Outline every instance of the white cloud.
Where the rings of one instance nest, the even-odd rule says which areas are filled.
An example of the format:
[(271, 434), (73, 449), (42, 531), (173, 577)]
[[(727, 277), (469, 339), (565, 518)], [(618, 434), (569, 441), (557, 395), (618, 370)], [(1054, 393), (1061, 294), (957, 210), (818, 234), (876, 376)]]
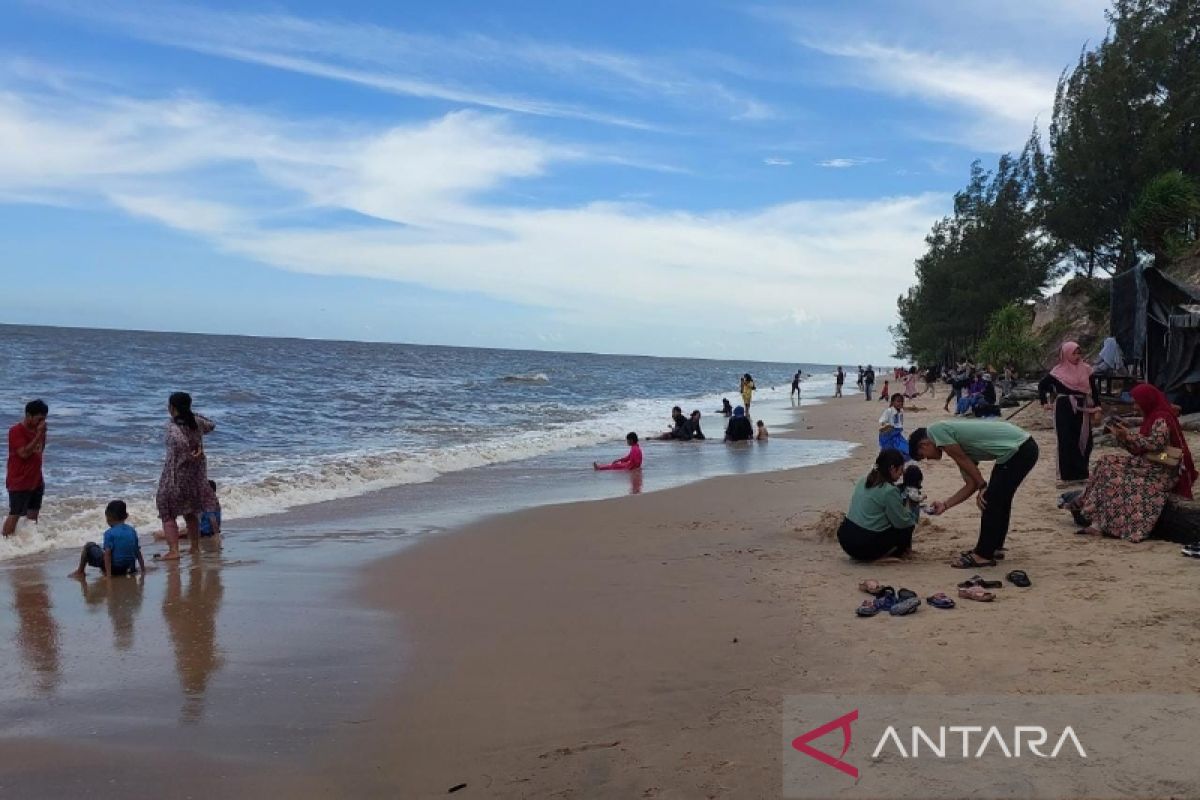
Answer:
[(1002, 151), (1018, 147), (1025, 141), (1037, 118), (1046, 116), (1051, 107), (1058, 73), (1050, 69), (1036, 69), (1010, 59), (955, 55), (887, 46), (870, 41), (836, 43), (828, 40), (804, 40), (805, 46), (846, 61), (850, 66), (848, 78), (861, 88), (918, 99), (928, 104), (953, 109), (965, 116), (948, 130), (927, 130), (923, 133), (932, 139), (954, 141), (992, 151)]
[[(70, 98), (25, 97), (0, 94), (0, 194), (32, 193), (64, 202), (101, 202), (202, 238), (216, 248), (286, 270), (398, 281), (554, 310), (565, 324), (584, 326), (642, 317), (659, 326), (722, 328), (739, 315), (806, 324), (798, 308), (821, 308), (823, 324), (879, 320), (877, 341), (883, 341), (896, 296), (907, 286), (928, 225), (943, 212), (945, 198), (936, 194), (860, 201), (800, 201), (747, 210), (698, 213), (637, 203), (592, 202), (556, 207), (503, 205), (496, 196), (517, 181), (551, 178), (560, 166), (587, 156), (586, 151), (524, 135), (502, 116), (460, 111), (424, 122), (368, 131), (297, 124), (191, 98), (136, 102), (117, 97), (78, 102)], [(352, 224), (324, 212), (348, 212), (372, 217), (385, 224)]]
[(827, 168), (844, 169), (883, 161), (883, 159), (868, 157), (840, 157), (818, 161), (815, 165)]
[(763, 163), (768, 166), (789, 166), (793, 164), (791, 160), (784, 158), (774, 157), (763, 158)]
[(381, 26), (273, 13), (219, 11), (177, 3), (83, 3), (72, 0), (41, 0), (39, 6), (147, 41), (215, 56), (373, 88), (384, 92), (533, 115), (580, 119), (638, 129), (658, 129), (653, 123), (571, 102), (557, 102), (491, 88), (513, 76), (527, 75), (559, 83), (558, 90), (570, 97), (645, 97), (672, 102), (678, 108), (715, 110), (732, 120), (761, 120), (773, 118), (776, 112), (763, 101), (710, 77), (693, 74), (675, 59), (635, 57), (627, 54), (513, 37), (503, 40), (475, 33), (453, 37), (419, 34)]

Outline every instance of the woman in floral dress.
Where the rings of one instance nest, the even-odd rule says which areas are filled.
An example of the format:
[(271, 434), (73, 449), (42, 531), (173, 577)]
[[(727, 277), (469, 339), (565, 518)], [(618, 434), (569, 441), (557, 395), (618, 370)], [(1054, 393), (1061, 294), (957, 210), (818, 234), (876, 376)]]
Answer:
[(166, 431), (166, 457), (156, 496), (157, 508), (169, 549), (164, 559), (179, 559), (179, 533), (177, 518), (183, 516), (193, 553), (199, 549), (199, 514), (216, 509), (217, 498), (208, 483), (206, 459), (203, 444), (203, 436), (215, 430), (215, 423), (192, 412), (192, 397), (186, 393), (178, 392), (170, 395), (168, 408), (171, 419)]
[[(1138, 543), (1148, 537), (1161, 514), (1169, 492), (1190, 499), (1197, 472), (1174, 410), (1165, 395), (1158, 389), (1147, 383), (1134, 388), (1131, 394), (1144, 415), (1141, 429), (1137, 432), (1115, 425), (1112, 434), (1129, 453), (1104, 456), (1097, 461), (1083, 494), (1074, 504), (1090, 524), (1078, 533), (1107, 536)], [(1178, 468), (1153, 463), (1143, 455), (1163, 452), (1168, 445), (1182, 449), (1184, 455)]]

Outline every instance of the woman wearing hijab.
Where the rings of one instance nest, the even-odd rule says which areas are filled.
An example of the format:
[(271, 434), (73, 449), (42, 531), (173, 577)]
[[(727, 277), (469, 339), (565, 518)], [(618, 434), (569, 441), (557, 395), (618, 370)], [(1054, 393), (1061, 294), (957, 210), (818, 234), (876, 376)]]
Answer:
[(724, 439), (726, 442), (735, 441), (748, 441), (752, 439), (754, 435), (753, 427), (745, 414), (745, 410), (741, 405), (734, 409), (733, 415), (727, 427)]
[[(1139, 543), (1149, 535), (1161, 514), (1169, 492), (1187, 499), (1192, 499), (1192, 487), (1197, 475), (1191, 454), (1172, 406), (1160, 390), (1149, 384), (1140, 384), (1132, 390), (1132, 397), (1143, 413), (1143, 423), (1137, 433), (1117, 423), (1108, 426), (1114, 437), (1129, 453), (1105, 456), (1099, 459), (1084, 492), (1070, 507), (1089, 523), (1078, 533), (1107, 536)], [(1174, 466), (1161, 460), (1169, 446), (1183, 451), (1178, 463)]]
[(1083, 481), (1089, 477), (1089, 463), (1093, 445), (1091, 419), (1094, 414), (1098, 420), (1100, 412), (1097, 387), (1091, 381), (1092, 369), (1083, 359), (1082, 350), (1076, 342), (1065, 342), (1061, 348), (1059, 362), (1038, 385), (1039, 399), (1046, 410), (1053, 410), (1057, 442), (1058, 480), (1065, 482)]

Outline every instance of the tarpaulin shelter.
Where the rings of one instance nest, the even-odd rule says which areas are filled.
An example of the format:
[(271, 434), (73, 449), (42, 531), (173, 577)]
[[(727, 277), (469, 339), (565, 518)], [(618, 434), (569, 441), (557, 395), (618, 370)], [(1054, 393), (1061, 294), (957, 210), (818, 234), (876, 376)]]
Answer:
[(1147, 380), (1165, 391), (1172, 391), (1186, 383), (1200, 382), (1200, 288), (1180, 283), (1154, 267), (1136, 267), (1113, 278), (1110, 298), (1111, 320), (1111, 334), (1117, 341), (1128, 364), (1141, 362)]

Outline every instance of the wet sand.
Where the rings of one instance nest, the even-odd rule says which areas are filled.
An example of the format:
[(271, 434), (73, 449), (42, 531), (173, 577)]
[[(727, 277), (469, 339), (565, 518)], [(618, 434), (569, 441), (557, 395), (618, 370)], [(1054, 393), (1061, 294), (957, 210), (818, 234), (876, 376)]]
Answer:
[[(966, 505), (920, 527), (911, 563), (871, 567), (852, 564), (829, 535), (854, 483), (875, 456), (874, 429), (881, 405), (854, 396), (806, 410), (797, 435), (862, 442), (851, 458), (827, 466), (722, 478), (651, 494), (546, 507), (491, 518), (386, 556), (395, 543), (362, 535), (307, 540), (282, 549), (269, 537), (230, 544), (238, 559), (262, 563), (223, 565), (214, 557), (150, 573), (141, 590), (113, 587), (94, 603), (65, 577), (70, 561), (54, 557), (3, 569), (0, 590), (14, 599), (0, 636), (15, 644), (2, 664), (0, 794), (182, 797), (214, 792), (226, 798), (285, 792), (291, 797), (428, 797), (466, 782), (456, 797), (778, 797), (782, 698), (789, 693), (1119, 692), (1200, 690), (1193, 668), (1200, 639), (1193, 609), (1197, 565), (1168, 543), (1131, 544), (1075, 538), (1068, 516), (1056, 511), (1051, 434), (1038, 432), (1043, 458), (1018, 495), (1007, 561), (990, 578), (1017, 567), (1030, 572), (1033, 589), (1003, 588), (997, 602), (865, 620), (854, 617), (858, 581), (869, 576), (926, 594), (952, 589), (965, 575), (946, 566), (950, 556), (973, 545), (979, 512)], [(946, 497), (956, 488), (958, 472), (948, 461), (926, 469), (929, 496)], [(910, 429), (941, 416), (939, 402), (908, 416)]]

